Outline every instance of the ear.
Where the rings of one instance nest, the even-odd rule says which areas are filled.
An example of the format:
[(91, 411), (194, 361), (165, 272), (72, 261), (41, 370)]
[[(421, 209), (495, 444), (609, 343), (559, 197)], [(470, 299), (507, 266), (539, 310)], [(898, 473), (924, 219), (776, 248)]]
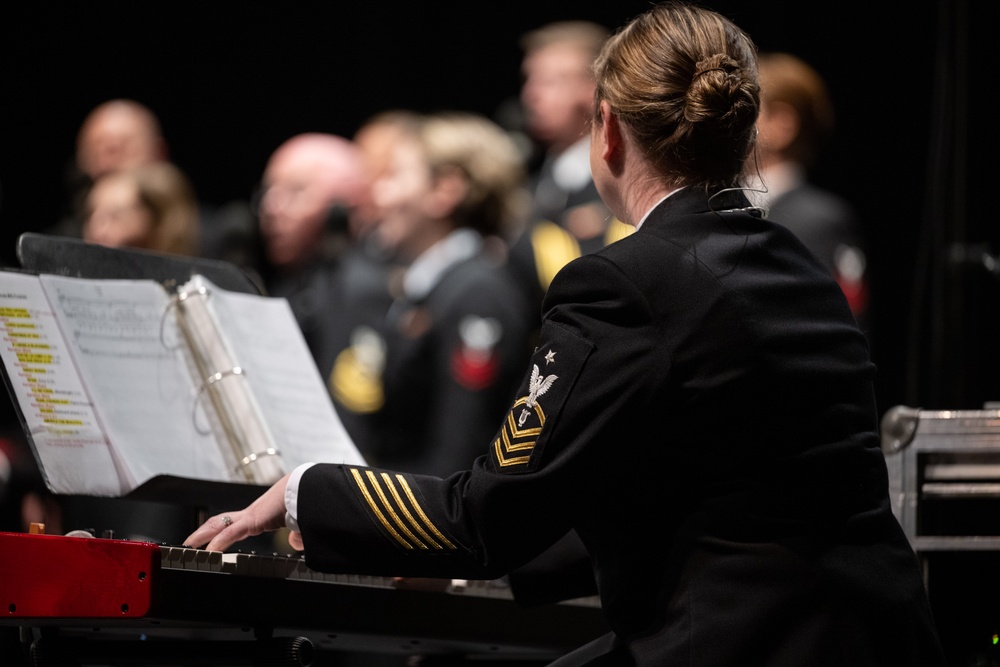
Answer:
[(607, 101), (601, 101), (599, 109), (601, 123), (595, 134), (598, 141), (599, 155), (607, 164), (612, 174), (620, 175), (624, 164), (625, 148), (623, 129), (617, 117), (612, 111)]
[(425, 209), (429, 216), (435, 218), (449, 218), (466, 197), (468, 190), (468, 180), (464, 173), (458, 167), (444, 167), (434, 177), (434, 181), (431, 191), (428, 196)]

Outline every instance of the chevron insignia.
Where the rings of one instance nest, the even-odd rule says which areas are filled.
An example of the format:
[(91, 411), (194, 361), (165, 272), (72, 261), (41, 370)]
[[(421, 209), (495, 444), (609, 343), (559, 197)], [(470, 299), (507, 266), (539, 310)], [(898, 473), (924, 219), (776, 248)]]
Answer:
[(497, 461), (502, 468), (527, 464), (545, 422), (545, 413), (541, 406), (535, 403), (532, 407), (528, 407), (530, 397), (522, 397), (516, 401), (493, 444)]
[(594, 348), (593, 344), (560, 324), (545, 322), (540, 333), (539, 344), (532, 356), (527, 373), (517, 394), (518, 398), (509, 409), (491, 445), (489, 457), (495, 472), (510, 474), (531, 473), (546, 464), (543, 458), (543, 451), (552, 446), (550, 433), (557, 422), (573, 387), (577, 385), (580, 373)]

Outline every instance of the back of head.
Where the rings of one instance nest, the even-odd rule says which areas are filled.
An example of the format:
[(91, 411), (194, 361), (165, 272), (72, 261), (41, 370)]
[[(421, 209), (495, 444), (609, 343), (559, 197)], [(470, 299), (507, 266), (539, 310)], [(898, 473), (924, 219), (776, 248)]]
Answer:
[(605, 100), (645, 152), (645, 156), (661, 176), (675, 185), (697, 185), (710, 190), (736, 186), (744, 170), (745, 160), (754, 148), (755, 128), (760, 102), (756, 49), (749, 37), (731, 21), (713, 11), (682, 3), (662, 3), (640, 15), (611, 37), (594, 65), (598, 81), (596, 100)]
[(516, 222), (524, 203), (522, 187), (525, 175), (522, 156), (514, 140), (494, 122), (478, 114), (465, 112), (441, 112), (428, 117), (420, 128), (419, 139), (433, 174), (448, 169), (458, 169), (465, 178), (467, 189), (453, 216), (456, 226), (474, 228), (486, 235), (505, 235), (509, 225)]
[(832, 134), (834, 123), (834, 112), (825, 83), (817, 71), (798, 57), (787, 53), (770, 53), (759, 56), (762, 106), (766, 109), (778, 104), (787, 105), (796, 116), (798, 123), (798, 132), (783, 150), (787, 157), (806, 165), (812, 165), (823, 143)]

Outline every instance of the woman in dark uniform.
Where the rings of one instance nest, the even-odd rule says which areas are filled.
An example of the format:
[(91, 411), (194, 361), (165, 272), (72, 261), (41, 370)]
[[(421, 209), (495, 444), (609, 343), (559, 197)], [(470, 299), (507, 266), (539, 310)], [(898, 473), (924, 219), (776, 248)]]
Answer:
[[(451, 111), (412, 117), (400, 127), (389, 152), (387, 169), (373, 184), (373, 200), (379, 213), (372, 234), (399, 269), (399, 278), (388, 280), (393, 301), (380, 326), (360, 337), (334, 363), (331, 384), (341, 415), (363, 417), (366, 409), (373, 430), (361, 451), (369, 463), (408, 472), (444, 476), (471, 466), (505, 413), (531, 351), (528, 342), (530, 326), (522, 304), (523, 296), (502, 266), (503, 233), (517, 215), (524, 173), (517, 147), (499, 125), (478, 114)], [(381, 406), (353, 400), (358, 389), (380, 396)], [(372, 382), (357, 382), (368, 372)]]
[(599, 192), (617, 218), (638, 228), (634, 234), (565, 266), (547, 292), (541, 337), (511, 411), (472, 469), (443, 479), (349, 466), (319, 465), (297, 469), (245, 510), (210, 518), (187, 542), (221, 550), (245, 536), (288, 525), (310, 568), (386, 575), (494, 578), (521, 564), (574, 528), (590, 554), (611, 634), (564, 657), (557, 664), (726, 666), (731, 665), (843, 666), (944, 664), (916, 559), (889, 507), (886, 469), (879, 445), (868, 348), (835, 281), (791, 233), (759, 216), (739, 188), (742, 167), (754, 146), (759, 94), (755, 48), (744, 32), (716, 13), (693, 6), (666, 4), (653, 7), (612, 36), (600, 57), (590, 160)]

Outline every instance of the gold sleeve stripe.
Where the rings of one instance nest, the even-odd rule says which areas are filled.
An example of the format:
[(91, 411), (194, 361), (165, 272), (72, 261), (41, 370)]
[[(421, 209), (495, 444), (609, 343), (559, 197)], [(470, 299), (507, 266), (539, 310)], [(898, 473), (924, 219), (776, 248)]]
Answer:
[(429, 547), (410, 531), (400, 518), (389, 501), (384, 492), (378, 479), (373, 471), (369, 470), (366, 473), (369, 482), (381, 501), (382, 504), (392, 521), (399, 530), (420, 549), (427, 550)]
[(537, 224), (532, 230), (531, 238), (537, 272), (540, 284), (543, 289), (547, 289), (556, 274), (565, 264), (581, 255), (579, 244), (571, 234), (554, 223), (548, 221), (544, 221)]
[(415, 547), (405, 540), (390, 524), (377, 506), (369, 492), (357, 468), (351, 468), (351, 473), (359, 487), (368, 504), (371, 511), (377, 519), (396, 541), (402, 546), (407, 549), (412, 549)]
[(410, 527), (435, 549), (442, 549), (442, 546), (431, 536), (426, 531), (420, 523), (414, 518), (388, 473), (382, 472), (381, 474), (382, 480), (395, 500), (397, 505)]
[(456, 546), (446, 538), (427, 516), (418, 502), (403, 475), (397, 474), (396, 478), (416, 512), (426, 526), (434, 535), (439, 540), (449, 549), (456, 549)]
[(606, 231), (605, 236), (605, 246), (628, 236), (635, 231), (635, 227), (622, 222), (616, 218), (613, 218)]
[(414, 518), (403, 499), (388, 473), (383, 472), (382, 479), (389, 491), (396, 500), (396, 504), (410, 526), (415, 531), (434, 548), (439, 549), (444, 548), (434, 538), (429, 535), (422, 525)]

